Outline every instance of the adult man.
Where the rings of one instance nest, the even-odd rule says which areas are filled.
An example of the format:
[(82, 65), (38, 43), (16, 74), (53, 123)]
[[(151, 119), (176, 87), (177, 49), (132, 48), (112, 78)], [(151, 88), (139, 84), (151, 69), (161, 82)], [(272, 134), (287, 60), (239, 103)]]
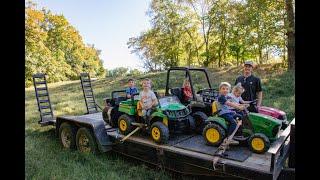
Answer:
[[(236, 80), (235, 85), (239, 83), (241, 83), (241, 85), (245, 90), (242, 95), (242, 99), (245, 101), (252, 101), (256, 99), (257, 99), (257, 106), (261, 106), (262, 98), (262, 90), (260, 78), (256, 77), (253, 75), (252, 74), (253, 66), (253, 62), (251, 61), (246, 61), (244, 64), (244, 66), (243, 75), (239, 76)], [(252, 105), (247, 109), (251, 112), (258, 112), (257, 107)]]

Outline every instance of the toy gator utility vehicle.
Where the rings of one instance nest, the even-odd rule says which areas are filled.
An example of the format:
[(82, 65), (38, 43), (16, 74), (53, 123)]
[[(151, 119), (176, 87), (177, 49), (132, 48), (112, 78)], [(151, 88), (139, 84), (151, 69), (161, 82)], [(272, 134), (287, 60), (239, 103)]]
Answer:
[[(264, 153), (269, 149), (270, 143), (276, 140), (280, 131), (281, 125), (282, 122), (274, 117), (258, 113), (249, 112), (247, 111), (242, 123), (242, 129), (243, 127), (242, 133), (244, 138), (240, 139), (235, 139), (243, 142), (247, 142), (250, 150), (256, 153)], [(229, 123), (224, 119), (217, 116), (217, 105), (216, 100), (213, 104), (212, 109), (214, 115), (209, 117), (206, 122), (206, 126), (203, 130), (203, 135), (208, 145), (219, 146), (222, 142), (226, 135)]]
[[(207, 71), (203, 68), (198, 68), (176, 67), (172, 67), (168, 70), (167, 74), (166, 91), (166, 95), (170, 94), (175, 95), (180, 99), (182, 103), (191, 107), (192, 111), (192, 116), (194, 117), (198, 132), (202, 132), (204, 126), (204, 122), (207, 118), (213, 114), (212, 109), (212, 104), (218, 96), (218, 90), (213, 88), (212, 88)], [(285, 112), (281, 111), (277, 109), (263, 106), (258, 109), (259, 113), (271, 116), (278, 119), (282, 121), (282, 129), (285, 129), (287, 127), (288, 123)], [(188, 78), (190, 83), (191, 88), (193, 97), (190, 101), (184, 101), (183, 88), (179, 87), (175, 87), (178, 86), (173, 84), (179, 74), (185, 78)], [(196, 86), (200, 84), (201, 80), (201, 86)], [(180, 84), (183, 82), (180, 80)]]
[(195, 129), (195, 125), (194, 120), (190, 114), (190, 110), (180, 102), (176, 96), (168, 96), (158, 99), (159, 103), (158, 107), (153, 111), (151, 115), (149, 120), (142, 119), (142, 113), (139, 101), (139, 99), (135, 99), (135, 95), (130, 99), (122, 101), (117, 105), (114, 102), (114, 107), (106, 107), (104, 111), (104, 117), (105, 121), (114, 127), (117, 125), (119, 127), (119, 131), (123, 134), (129, 134), (137, 125), (142, 124), (146, 126), (145, 130), (150, 133), (153, 140), (157, 143), (165, 143), (169, 140), (170, 133), (177, 133), (181, 132), (190, 133)]

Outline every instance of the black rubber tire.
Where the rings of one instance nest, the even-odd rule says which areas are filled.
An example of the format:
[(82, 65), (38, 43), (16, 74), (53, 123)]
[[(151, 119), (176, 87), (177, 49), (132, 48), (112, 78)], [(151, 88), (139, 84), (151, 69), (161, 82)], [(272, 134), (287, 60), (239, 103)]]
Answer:
[(194, 118), (190, 115), (188, 115), (187, 118), (187, 122), (186, 133), (190, 134), (194, 132), (195, 132), (196, 127)]
[(95, 154), (99, 153), (95, 137), (90, 129), (89, 129), (85, 127), (81, 127), (83, 128), (79, 128), (76, 135), (76, 142), (77, 148), (80, 152), (85, 153), (91, 153)]
[(107, 113), (110, 107), (105, 107), (102, 112), (102, 116), (104, 121), (108, 124), (110, 124), (110, 121)]
[(281, 130), (284, 130), (288, 127), (289, 123), (287, 120), (283, 120), (281, 126)]
[[(75, 150), (76, 148), (76, 134), (77, 130), (76, 127), (67, 122), (64, 122), (60, 125), (59, 130), (59, 138), (61, 145), (62, 143), (63, 148), (68, 149)], [(69, 139), (70, 143), (68, 143), (66, 144), (65, 140), (62, 139), (62, 136), (66, 136), (67, 135), (62, 135), (62, 133), (68, 133)]]
[[(120, 133), (126, 135), (130, 133), (133, 129), (133, 125), (132, 127), (131, 123), (134, 122), (134, 119), (126, 114), (121, 115), (118, 119), (118, 125)], [(121, 119), (122, 121), (123, 119), (126, 124), (126, 128), (124, 131), (121, 127), (123, 126), (120, 127), (120, 123)]]
[[(203, 130), (202, 135), (206, 141), (206, 144), (212, 146), (219, 146), (223, 141), (226, 135), (226, 133), (224, 129), (220, 126), (219, 125), (212, 123), (208, 123), (210, 124), (207, 124)], [(220, 135), (218, 141), (217, 141), (214, 143), (212, 143), (212, 142), (208, 140), (206, 134), (209, 129), (213, 129), (212, 128), (218, 131), (219, 135)]]
[[(261, 133), (256, 133), (252, 135), (248, 140), (248, 145), (251, 151), (255, 153), (260, 154), (264, 153), (268, 150), (270, 146), (270, 142), (268, 138), (268, 137)], [(264, 144), (264, 145), (263, 149), (259, 150), (256, 149), (252, 147), (252, 141), (254, 138), (258, 138), (262, 140)]]
[(193, 119), (194, 117), (195, 125), (195, 131), (197, 134), (201, 134), (202, 133), (205, 126), (205, 122), (208, 118), (208, 116), (204, 113), (200, 111), (198, 111), (192, 114)]
[[(152, 138), (156, 143), (161, 144), (166, 144), (168, 142), (169, 138), (169, 130), (167, 126), (165, 126), (162, 122), (156, 121), (158, 122), (154, 122), (151, 126), (150, 130), (150, 134)], [(159, 139), (155, 139), (152, 134), (153, 128), (158, 128), (160, 132), (160, 137)]]

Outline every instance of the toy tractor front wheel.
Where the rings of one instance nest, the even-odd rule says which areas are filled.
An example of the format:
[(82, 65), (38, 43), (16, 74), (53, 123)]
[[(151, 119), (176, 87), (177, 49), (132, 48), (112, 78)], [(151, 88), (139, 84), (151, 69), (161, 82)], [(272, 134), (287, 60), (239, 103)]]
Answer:
[(248, 141), (249, 147), (252, 152), (260, 154), (265, 152), (269, 149), (270, 145), (270, 143), (269, 139), (265, 135), (260, 133), (256, 133), (251, 136)]
[(132, 131), (133, 129), (133, 127), (131, 123), (134, 122), (133, 118), (125, 114), (124, 114), (120, 116), (118, 120), (118, 125), (120, 133), (126, 135)]
[(169, 130), (167, 126), (166, 126), (161, 122), (158, 121), (153, 123), (150, 130), (151, 130), (151, 135), (152, 139), (157, 143), (162, 144), (168, 143), (167, 142), (169, 138)]
[(212, 146), (216, 146), (220, 145), (225, 137), (225, 130), (218, 125), (217, 124), (209, 123), (211, 124), (207, 124), (204, 129), (202, 134), (205, 139), (207, 144)]

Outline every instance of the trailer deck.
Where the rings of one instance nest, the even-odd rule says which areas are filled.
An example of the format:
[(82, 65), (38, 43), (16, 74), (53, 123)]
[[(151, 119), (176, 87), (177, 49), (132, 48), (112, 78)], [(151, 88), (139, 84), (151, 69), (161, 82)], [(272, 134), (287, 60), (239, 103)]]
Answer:
[[(164, 168), (183, 173), (188, 174), (220, 176), (232, 176), (247, 179), (277, 179), (281, 171), (289, 153), (290, 131), (290, 126), (281, 132), (280, 138), (276, 141), (272, 143), (268, 152), (261, 154), (252, 153), (247, 147), (237, 146), (231, 146), (227, 152), (227, 156), (221, 158), (215, 167), (212, 166), (213, 155), (217, 148), (215, 147), (205, 145), (205, 143), (201, 135), (192, 134), (190, 135), (180, 135), (170, 136), (169, 142), (164, 145), (159, 145), (152, 141), (151, 137), (144, 133), (140, 132), (130, 137), (123, 143), (119, 143), (119, 139), (125, 137), (119, 133), (117, 128), (113, 128), (107, 124), (104, 123), (101, 112), (97, 113), (89, 114), (78, 116), (62, 116), (56, 118), (78, 122), (89, 122), (92, 124), (98, 124), (103, 122), (105, 133), (112, 144), (110, 149), (121, 154), (135, 158)], [(294, 120), (290, 123), (294, 124)]]

